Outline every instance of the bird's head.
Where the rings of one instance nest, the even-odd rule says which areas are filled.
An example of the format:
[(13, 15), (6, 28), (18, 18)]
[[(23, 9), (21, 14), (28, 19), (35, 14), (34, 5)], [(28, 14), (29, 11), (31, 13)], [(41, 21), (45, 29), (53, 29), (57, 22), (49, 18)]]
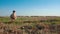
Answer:
[(13, 10), (13, 14), (14, 13), (17, 11)]

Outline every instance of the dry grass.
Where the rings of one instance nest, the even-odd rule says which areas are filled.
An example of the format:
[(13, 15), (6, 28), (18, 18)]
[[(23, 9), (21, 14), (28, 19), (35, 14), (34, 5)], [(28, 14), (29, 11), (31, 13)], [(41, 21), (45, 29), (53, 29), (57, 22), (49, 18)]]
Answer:
[[(10, 18), (9, 17), (0, 17), (0, 34), (5, 34), (6, 33), (6, 34), (40, 34), (41, 33), (41, 34), (45, 34), (45, 33), (48, 34), (49, 33), (52, 34), (53, 32), (51, 32), (50, 25), (51, 25), (51, 28), (52, 26), (54, 27), (53, 25), (55, 25), (56, 30), (55, 31), (54, 34), (58, 33), (57, 28), (59, 23), (60, 24), (60, 17), (18, 17), (14, 22), (10, 22)], [(36, 26), (38, 24), (45, 27), (43, 30), (39, 30), (36, 28)], [(23, 29), (21, 29), (22, 26), (32, 26), (32, 29), (30, 30), (25, 28), (25, 29), (24, 28)], [(52, 28), (52, 29), (54, 29)], [(59, 31), (60, 32), (60, 31)], [(42, 33), (43, 32), (43, 33)]]

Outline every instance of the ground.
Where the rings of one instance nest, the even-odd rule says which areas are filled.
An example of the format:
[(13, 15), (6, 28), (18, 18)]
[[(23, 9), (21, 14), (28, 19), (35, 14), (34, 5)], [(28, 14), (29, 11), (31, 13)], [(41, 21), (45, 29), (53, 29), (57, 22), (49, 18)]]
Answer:
[[(53, 34), (56, 34), (59, 33), (60, 31), (59, 32), (57, 28), (60, 25), (60, 17), (57, 16), (18, 16), (17, 19), (14, 22), (11, 22), (10, 17), (0, 17), (0, 24), (1, 25), (0, 28), (1, 30), (4, 30), (2, 31), (4, 33), (6, 31), (6, 34), (8, 34), (8, 33), (12, 33), (13, 30), (13, 34), (16, 30), (17, 34), (19, 34), (20, 31), (20, 34), (25, 34), (26, 33), (26, 34), (33, 34), (31, 33), (33, 31), (37, 30), (36, 32), (33, 33), (37, 34), (37, 33), (40, 34), (40, 31), (43, 32), (47, 34), (49, 33), (52, 34), (52, 32), (53, 32)], [(41, 30), (36, 29), (36, 26), (38, 24), (45, 27), (45, 28)], [(31, 32), (30, 32), (30, 29), (27, 29), (28, 27), (30, 28), (29, 26), (31, 26), (32, 28), (31, 28)], [(55, 31), (53, 30), (53, 31), (51, 30), (51, 28), (53, 29), (53, 27), (55, 27)], [(25, 27), (26, 26), (26, 28), (21, 28), (21, 27)], [(6, 31), (6, 30), (9, 30), (9, 31)], [(12, 31), (10, 32), (10, 30)], [(45, 30), (47, 31), (45, 32)], [(41, 34), (43, 34), (42, 32)], [(25, 31), (22, 30), (25, 30)], [(27, 32), (24, 32), (27, 31)], [(54, 26), (52, 27), (52, 26)], [(4, 28), (6, 28), (4, 29)], [(7, 33), (7, 32), (9, 32)], [(49, 32), (47, 33), (47, 32)], [(57, 26), (58, 25), (58, 26)], [(51, 27), (50, 26), (51, 26)], [(27, 29), (27, 30), (26, 30)], [(51, 32), (52, 31), (52, 32)], [(1, 32), (0, 32), (1, 33)], [(38, 32), (39, 32), (39, 33)]]

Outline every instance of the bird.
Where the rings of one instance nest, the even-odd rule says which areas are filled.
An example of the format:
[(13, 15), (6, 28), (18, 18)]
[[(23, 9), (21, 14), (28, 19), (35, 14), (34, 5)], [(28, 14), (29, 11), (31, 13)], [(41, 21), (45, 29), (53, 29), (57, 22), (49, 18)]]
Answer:
[(16, 11), (14, 9), (13, 12), (10, 16), (11, 20), (12, 21), (16, 20), (17, 16), (16, 15)]

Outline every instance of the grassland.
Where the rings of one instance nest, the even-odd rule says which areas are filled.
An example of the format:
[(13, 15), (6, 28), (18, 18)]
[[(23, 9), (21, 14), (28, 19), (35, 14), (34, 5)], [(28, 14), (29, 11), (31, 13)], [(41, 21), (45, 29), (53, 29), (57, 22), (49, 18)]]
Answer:
[[(19, 21), (19, 23), (24, 22), (30, 22), (28, 21), (36, 23), (37, 22), (38, 23), (42, 22), (48, 24), (46, 23), (51, 23), (49, 24), (53, 23), (60, 24), (60, 17), (54, 16), (49, 16), (51, 17), (47, 16), (46, 17), (42, 16), (34, 16), (36, 17), (32, 16), (34, 17), (24, 16), (20, 16), (22, 17), (17, 17), (17, 19), (15, 21), (17, 25)], [(0, 22), (9, 22), (10, 21), (10, 17), (0, 17)]]
[(60, 24), (60, 17), (56, 16), (29, 16), (31, 17), (27, 16), (21, 16), (17, 17), (17, 18), (14, 22), (10, 23), (10, 17), (0, 17), (0, 23), (2, 23), (6, 25), (10, 28), (11, 27), (12, 28), (16, 28), (14, 27), (20, 28), (20, 27), (28, 25), (29, 26), (36, 27), (34, 26), (41, 23), (44, 24), (52, 25), (56, 25)]

